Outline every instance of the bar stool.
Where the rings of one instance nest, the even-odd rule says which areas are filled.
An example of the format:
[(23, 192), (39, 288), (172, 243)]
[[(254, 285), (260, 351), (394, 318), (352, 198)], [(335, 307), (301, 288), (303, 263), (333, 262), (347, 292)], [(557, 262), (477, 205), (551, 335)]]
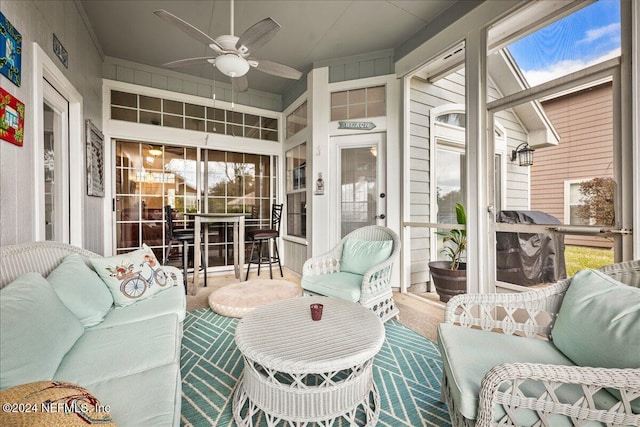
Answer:
[[(269, 264), (270, 274), (270, 278), (273, 279), (272, 264), (277, 262), (282, 278), (283, 274), (277, 244), (277, 238), (279, 237), (280, 229), (281, 217), (283, 206), (282, 204), (275, 204), (272, 206), (271, 221), (271, 227), (268, 229), (262, 229), (252, 230), (247, 233), (247, 236), (252, 243), (245, 281), (248, 277), (250, 268), (252, 262), (258, 263), (258, 276), (260, 273), (261, 264)], [(258, 257), (254, 262), (253, 258), (254, 250), (257, 243), (258, 247)], [(268, 256), (263, 256), (263, 247), (265, 243), (268, 248)], [(275, 250), (275, 257), (272, 252), (272, 243)]]
[[(171, 249), (173, 243), (177, 243), (182, 245), (183, 280), (186, 294), (187, 290), (187, 279), (188, 257), (189, 252), (188, 245), (194, 243), (194, 238), (195, 232), (193, 228), (174, 229), (172, 207), (168, 204), (165, 208), (165, 215), (167, 223), (168, 233), (167, 235), (168, 243), (167, 249), (164, 256), (163, 265), (167, 264)], [(207, 276), (206, 272), (207, 268), (207, 264), (204, 253), (204, 244), (201, 251), (202, 261), (202, 267), (205, 273), (204, 276), (204, 286), (207, 287)]]

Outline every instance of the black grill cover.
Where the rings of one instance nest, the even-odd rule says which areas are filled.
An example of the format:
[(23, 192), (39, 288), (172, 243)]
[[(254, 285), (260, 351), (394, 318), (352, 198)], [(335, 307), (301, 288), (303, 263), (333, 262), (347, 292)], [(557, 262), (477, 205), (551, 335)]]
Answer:
[[(559, 234), (538, 234), (528, 233), (498, 232), (496, 250), (497, 280), (524, 286), (536, 285), (542, 283), (551, 283), (566, 278), (566, 273), (564, 253), (564, 236)], [(522, 224), (534, 224), (557, 225), (562, 223), (556, 218), (544, 212), (534, 211), (509, 210), (498, 212), (496, 221), (501, 223)]]

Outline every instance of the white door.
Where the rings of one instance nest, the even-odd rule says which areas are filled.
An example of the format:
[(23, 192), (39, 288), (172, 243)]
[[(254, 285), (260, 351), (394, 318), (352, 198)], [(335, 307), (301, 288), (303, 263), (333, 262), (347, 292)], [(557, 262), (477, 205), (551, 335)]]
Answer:
[(386, 225), (386, 202), (385, 155), (385, 133), (374, 133), (332, 137), (332, 144), (335, 148), (336, 165), (332, 181), (338, 184), (336, 190), (337, 208), (336, 235), (338, 240), (357, 228), (369, 225)]
[(69, 149), (69, 102), (48, 83), (45, 78), (43, 85), (43, 142), (42, 153), (44, 201), (40, 202), (44, 204), (44, 239), (68, 243), (70, 239), (69, 181), (69, 169), (68, 165)]

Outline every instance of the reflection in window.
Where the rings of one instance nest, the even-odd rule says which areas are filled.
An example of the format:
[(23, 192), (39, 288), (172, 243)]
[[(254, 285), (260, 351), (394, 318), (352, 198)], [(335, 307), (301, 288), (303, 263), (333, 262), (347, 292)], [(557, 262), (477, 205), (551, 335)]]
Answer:
[(456, 224), (457, 220), (455, 207), (456, 203), (461, 203), (464, 205), (465, 198), (464, 189), (465, 176), (464, 171), (465, 154), (461, 152), (442, 149), (437, 149), (436, 178), (437, 204), (437, 222), (445, 224)]
[(303, 143), (286, 152), (286, 167), (287, 181), (286, 185), (287, 193), (287, 205), (286, 209), (287, 215), (287, 235), (306, 238), (306, 150), (307, 144)]

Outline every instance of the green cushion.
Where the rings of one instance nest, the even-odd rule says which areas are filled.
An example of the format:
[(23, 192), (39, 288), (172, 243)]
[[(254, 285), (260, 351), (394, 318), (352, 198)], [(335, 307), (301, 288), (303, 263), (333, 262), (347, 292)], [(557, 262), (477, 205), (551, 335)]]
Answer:
[(168, 289), (154, 295), (153, 298), (140, 301), (135, 304), (124, 307), (114, 306), (107, 314), (102, 322), (88, 329), (88, 330), (105, 328), (136, 322), (153, 318), (168, 314), (174, 314), (178, 316), (178, 322), (183, 323), (186, 313), (186, 296), (183, 286), (172, 286)]
[(96, 273), (86, 265), (82, 257), (78, 254), (73, 254), (66, 257), (54, 271), (50, 273), (47, 279), (60, 299), (65, 305), (80, 321), (84, 327), (93, 326), (103, 321), (105, 315), (113, 305), (113, 298), (104, 283)]
[(163, 289), (167, 289), (173, 284), (170, 276), (162, 269), (153, 252), (147, 245), (143, 244), (142, 248), (126, 254), (119, 254), (111, 257), (95, 258), (90, 259), (96, 271), (111, 292), (115, 305), (120, 306), (126, 306), (150, 297)]
[(302, 288), (317, 294), (334, 297), (340, 299), (354, 302), (358, 302), (360, 298), (363, 275), (361, 275), (344, 272), (337, 272), (339, 273), (323, 274), (308, 276), (302, 276), (301, 283)]
[(526, 338), (479, 330), (443, 323), (438, 326), (438, 344), (442, 358), (446, 375), (449, 380), (452, 397), (460, 413), (465, 417), (472, 420), (476, 419), (479, 400), (480, 385), (483, 378), (492, 368), (504, 363), (527, 362), (574, 366), (573, 362), (566, 357), (548, 341)]
[(26, 383), (51, 379), (63, 358), (84, 332), (83, 326), (73, 313), (62, 303), (49, 283), (38, 273), (28, 273), (19, 277), (0, 291), (0, 385), (2, 389)]
[[(640, 289), (626, 285), (597, 270), (584, 270), (577, 273), (573, 278), (561, 305), (552, 333), (555, 345), (566, 355), (578, 365), (594, 367), (615, 368), (640, 368)], [(635, 412), (640, 412), (640, 398), (634, 400), (631, 406)], [(620, 393), (614, 389), (607, 389), (619, 399)]]
[(584, 270), (577, 273), (572, 280), (559, 311), (558, 317), (552, 331), (554, 344), (566, 355), (578, 365), (611, 368), (640, 368), (640, 289), (625, 285), (599, 271), (593, 270)]
[(349, 238), (344, 242), (341, 259), (340, 270), (344, 272), (363, 275), (367, 271), (373, 267), (387, 260), (392, 253), (393, 245), (393, 241), (367, 241), (354, 238)]
[(180, 349), (181, 329), (176, 315), (171, 314), (109, 328), (91, 329), (87, 330), (74, 346), (73, 350), (64, 357), (52, 378), (83, 384), (87, 384), (135, 374), (164, 365), (178, 362), (180, 357)]

